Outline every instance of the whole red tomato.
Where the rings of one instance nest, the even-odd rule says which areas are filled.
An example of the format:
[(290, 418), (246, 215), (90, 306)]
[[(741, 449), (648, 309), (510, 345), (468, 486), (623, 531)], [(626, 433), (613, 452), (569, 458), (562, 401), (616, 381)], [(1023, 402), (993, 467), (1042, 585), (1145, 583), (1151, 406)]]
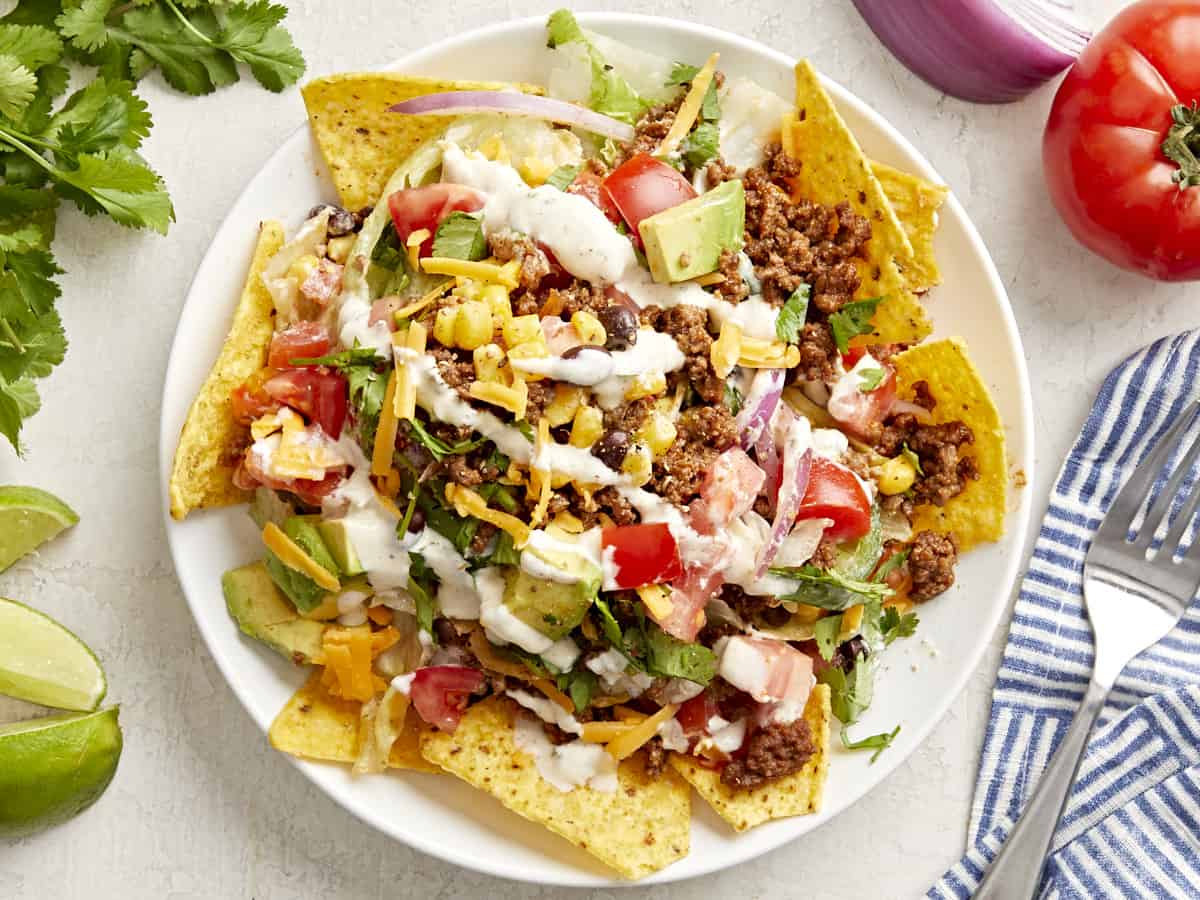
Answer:
[(1200, 279), (1200, 110), (1200, 0), (1144, 0), (1123, 11), (1091, 41), (1058, 90), (1044, 135), (1043, 160), (1050, 196), (1072, 233), (1087, 247), (1121, 267), (1167, 281)]

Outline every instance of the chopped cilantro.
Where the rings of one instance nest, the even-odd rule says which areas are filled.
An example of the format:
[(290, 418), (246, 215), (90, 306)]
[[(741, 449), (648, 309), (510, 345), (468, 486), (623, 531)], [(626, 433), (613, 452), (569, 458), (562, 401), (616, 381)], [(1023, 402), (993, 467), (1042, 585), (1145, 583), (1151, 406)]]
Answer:
[(496, 482), (492, 482), (478, 486), (476, 492), (489, 503), (493, 500), (507, 512), (514, 513), (518, 510), (519, 504), (510, 487)]
[(885, 645), (889, 645), (898, 638), (913, 636), (919, 623), (917, 615), (911, 612), (902, 615), (893, 607), (886, 607), (882, 612), (879, 621), (879, 628)]
[(545, 184), (561, 191), (565, 191), (578, 175), (581, 167), (577, 165), (562, 165), (555, 169), (546, 180)]
[(918, 475), (924, 476), (924, 473), (919, 456), (909, 447), (907, 443), (903, 443), (901, 450), (901, 456), (910, 463)]
[(488, 439), (484, 437), (469, 441), (463, 441), (453, 444), (449, 444), (429, 432), (426, 427), (419, 419), (413, 418), (409, 423), (412, 434), (429, 452), (439, 462), (449, 456), (463, 455), (483, 445)]
[(483, 233), (480, 217), (459, 211), (454, 211), (438, 226), (434, 241), (432, 251), (433, 256), (474, 261), (482, 259), (487, 255), (487, 243)]
[(680, 152), (684, 160), (694, 169), (700, 169), (719, 155), (719, 132), (716, 124), (712, 122), (701, 122), (685, 137), (680, 145)]
[(884, 369), (876, 367), (859, 370), (858, 375), (859, 381), (858, 390), (862, 393), (869, 393), (877, 389), (882, 382), (886, 374)]
[(842, 625), (842, 614), (820, 618), (813, 626), (813, 635), (822, 658), (827, 662), (831, 661), (838, 645), (838, 638)]
[(866, 582), (848, 578), (832, 570), (826, 571), (811, 565), (798, 567), (772, 567), (769, 571), (773, 574), (801, 582), (791, 594), (781, 595), (779, 599), (803, 603), (823, 609), (842, 612), (849, 607), (873, 600), (880, 601), (890, 596), (891, 589), (879, 582)]
[(873, 687), (875, 664), (873, 657), (861, 652), (848, 673), (837, 667), (831, 666), (824, 669), (816, 676), (819, 682), (830, 685), (832, 709), (836, 717), (845, 724), (851, 724), (868, 708), (873, 698)]
[(839, 352), (846, 353), (849, 349), (849, 341), (857, 336), (870, 333), (873, 327), (870, 321), (878, 306), (886, 298), (878, 297), (847, 303), (829, 317), (828, 321)]
[(601, 618), (601, 627), (605, 636), (613, 647), (620, 650), (624, 648), (624, 640), (620, 625), (617, 621), (607, 603), (603, 598), (597, 597), (593, 603)]
[(410, 553), (410, 575), (407, 586), (408, 592), (413, 598), (418, 626), (437, 642), (433, 624), (436, 614), (436, 603), (431, 592), (433, 576), (420, 553)]
[(646, 668), (650, 674), (665, 677), (678, 677), (706, 686), (716, 674), (717, 660), (712, 650), (699, 643), (690, 643), (679, 640), (667, 634), (653, 623), (646, 623), (643, 628), (646, 653)]
[(776, 323), (776, 333), (779, 340), (784, 343), (795, 344), (799, 342), (806, 320), (811, 291), (811, 287), (807, 284), (800, 284), (788, 298), (780, 309)]
[(906, 562), (910, 552), (909, 548), (902, 551), (891, 555), (879, 566), (871, 580), (872, 582), (882, 583), (891, 572), (898, 568)]
[(565, 690), (572, 701), (576, 712), (581, 712), (588, 706), (597, 686), (596, 675), (586, 668), (581, 667), (559, 677), (559, 688)]
[(902, 728), (898, 724), (891, 732), (872, 735), (852, 742), (848, 736), (848, 727), (841, 728), (841, 740), (844, 748), (848, 750), (875, 750), (870, 759), (870, 763), (874, 763), (881, 753), (891, 745)]
[(531, 443), (535, 441), (535, 432), (532, 425), (526, 420), (522, 419), (514, 422), (514, 425)]
[(743, 405), (743, 398), (741, 392), (734, 383), (727, 381), (724, 390), (724, 404), (729, 410), (732, 415), (736, 416), (740, 411)]
[(686, 63), (677, 61), (673, 64), (667, 80), (664, 86), (681, 86), (689, 84), (700, 71), (700, 67)]
[(500, 531), (497, 537), (495, 547), (488, 561), (488, 565), (503, 566), (516, 566), (520, 564), (520, 551), (516, 549), (511, 536), (508, 532)]

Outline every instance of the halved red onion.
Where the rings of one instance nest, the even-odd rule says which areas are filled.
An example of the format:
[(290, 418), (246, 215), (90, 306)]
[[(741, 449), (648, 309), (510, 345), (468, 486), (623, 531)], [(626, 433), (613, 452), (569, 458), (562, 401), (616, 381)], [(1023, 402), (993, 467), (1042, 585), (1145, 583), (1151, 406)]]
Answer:
[[(761, 550), (755, 573), (755, 579), (763, 577), (793, 525), (808, 484), (811, 471), (813, 453), (810, 446), (800, 455), (787, 453), (787, 444), (785, 442), (781, 480), (770, 537)], [(789, 413), (791, 419), (788, 425), (789, 429), (797, 427), (796, 417)]]
[(853, 0), (857, 8), (878, 37), (910, 70), (937, 88), (963, 100), (994, 103), (1016, 101), (1073, 63), (1091, 36), (1072, 10), (1070, 0)]
[(579, 127), (590, 132), (612, 138), (623, 143), (632, 140), (635, 133), (633, 127), (610, 117), (564, 101), (512, 91), (486, 91), (454, 91), (430, 94), (414, 98), (389, 107), (389, 111), (408, 115), (456, 115), (485, 112), (536, 118)]
[(742, 449), (748, 450), (757, 443), (760, 436), (769, 423), (781, 397), (784, 384), (784, 371), (780, 369), (761, 369), (756, 372), (749, 392), (735, 420), (735, 426), (739, 432)]
[(889, 415), (896, 415), (902, 413), (907, 413), (912, 415), (922, 424), (931, 424), (933, 420), (931, 412), (924, 407), (914, 403), (900, 399), (896, 399), (890, 411)]

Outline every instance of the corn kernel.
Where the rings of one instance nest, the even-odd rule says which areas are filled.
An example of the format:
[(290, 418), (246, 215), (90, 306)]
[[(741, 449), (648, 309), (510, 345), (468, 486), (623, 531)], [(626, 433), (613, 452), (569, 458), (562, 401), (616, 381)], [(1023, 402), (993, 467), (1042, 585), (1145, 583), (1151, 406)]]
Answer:
[(303, 284), (307, 277), (317, 270), (319, 266), (319, 261), (315, 255), (309, 254), (304, 254), (292, 262), (285, 273), (287, 277), (295, 279), (299, 284)]
[(519, 169), (520, 176), (530, 185), (536, 187), (543, 184), (556, 167), (554, 164), (535, 156), (526, 156)]
[(338, 263), (344, 263), (348, 256), (356, 238), (355, 234), (349, 234), (330, 239), (327, 243), (326, 248), (326, 256)]
[(666, 382), (665, 375), (660, 372), (651, 372), (637, 375), (631, 381), (625, 390), (625, 398), (629, 400), (635, 400), (656, 395), (662, 393), (666, 390)]
[(677, 429), (669, 416), (656, 409), (649, 415), (644, 423), (635, 434), (636, 439), (646, 444), (652, 455), (657, 461), (673, 444), (677, 436)]
[(735, 323), (728, 321), (723, 324), (718, 339), (712, 343), (710, 351), (710, 360), (715, 373), (722, 378), (727, 377), (736, 365), (741, 354), (742, 338), (742, 329)]
[(622, 465), (622, 471), (629, 476), (636, 486), (641, 486), (648, 482), (652, 474), (653, 459), (650, 450), (644, 443), (635, 442), (629, 449)]
[(512, 316), (512, 310), (508, 290), (501, 284), (486, 284), (481, 290), (479, 299), (483, 300), (489, 306), (493, 315), (503, 322), (507, 322)]
[(455, 294), (467, 300), (478, 300), (481, 296), (481, 284), (474, 279), (460, 276), (456, 280)]
[(499, 370), (504, 358), (504, 352), (497, 344), (489, 343), (475, 349), (473, 353), (473, 362), (477, 381), (501, 383), (501, 379)]
[(559, 427), (567, 424), (572, 421), (581, 405), (583, 398), (583, 392), (581, 388), (575, 386), (563, 384), (557, 384), (551, 401), (545, 406), (544, 415), (551, 427)]
[(506, 345), (512, 347), (534, 341), (546, 341), (538, 316), (531, 314), (520, 316), (515, 316), (503, 321), (503, 334)]
[(603, 430), (603, 414), (598, 408), (589, 406), (581, 406), (575, 414), (569, 440), (572, 446), (585, 449), (590, 447), (601, 437)]
[(438, 310), (435, 320), (433, 332), (436, 340), (445, 347), (453, 347), (455, 343), (455, 327), (458, 314), (458, 306), (447, 306)]
[(480, 152), (488, 159), (507, 163), (510, 159), (510, 155), (507, 147), (502, 138), (498, 135), (492, 135), (480, 145)]
[(455, 344), (462, 349), (473, 350), (491, 341), (493, 334), (493, 321), (491, 312), (486, 304), (477, 300), (469, 300), (460, 306), (455, 322), (454, 331)]
[(888, 460), (877, 468), (875, 472), (879, 489), (884, 495), (895, 495), (903, 493), (913, 486), (916, 476), (916, 471), (910, 462), (901, 455)]
[(607, 340), (606, 330), (599, 320), (592, 314), (583, 309), (574, 313), (571, 318), (571, 323), (578, 334), (583, 344), (591, 345), (604, 346)]

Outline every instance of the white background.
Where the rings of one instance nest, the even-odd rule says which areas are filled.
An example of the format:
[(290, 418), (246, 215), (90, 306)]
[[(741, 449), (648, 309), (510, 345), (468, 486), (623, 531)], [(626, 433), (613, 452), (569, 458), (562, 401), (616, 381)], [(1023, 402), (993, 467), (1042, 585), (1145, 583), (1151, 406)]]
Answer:
[[(0, 576), (0, 594), (30, 603), (64, 620), (100, 653), (109, 676), (111, 699), (121, 702), (126, 748), (116, 780), (100, 804), (69, 825), (0, 849), (0, 898), (100, 898), (307, 898), (612, 896), (615, 892), (541, 890), (465, 872), (394, 843), (360, 824), (274, 755), (217, 673), (186, 610), (170, 564), (162, 527), (156, 457), (159, 397), (168, 348), (188, 282), (215, 229), (248, 178), (305, 113), (295, 88), (278, 97), (246, 82), (201, 99), (177, 96), (154, 74), (140, 87), (156, 119), (144, 152), (169, 184), (178, 220), (166, 239), (63, 212), (55, 251), (67, 273), (60, 307), (72, 345), (66, 361), (42, 387), (44, 410), (29, 424), (23, 461), (0, 445), (0, 481), (49, 488), (75, 507), (83, 521), (69, 535)], [(923, 152), (952, 187), (981, 231), (1010, 293), (1027, 351), (1033, 384), (1038, 458), (1031, 480), (1035, 518), (1039, 518), (1052, 480), (1104, 374), (1125, 355), (1155, 338), (1200, 324), (1195, 287), (1156, 285), (1118, 271), (1076, 247), (1046, 201), (1041, 176), (1040, 137), (1052, 87), (1011, 106), (972, 106), (941, 96), (893, 60), (865, 27), (849, 0), (755, 3), (700, 0), (645, 6), (603, 3), (579, 7), (669, 14), (743, 34), (794, 56), (804, 55), (882, 113)], [(993, 675), (1004, 639), (1003, 628), (966, 690), (922, 748), (882, 786), (820, 831), (747, 865), (695, 882), (630, 891), (628, 897), (905, 897), (919, 894), (961, 853)], [(454, 32), (501, 19), (548, 12), (552, 4), (463, 2), (426, 7), (371, 0), (300, 1), (286, 21), (315, 74), (378, 66)], [(1122, 5), (1115, 0), (1085, 0), (1082, 6), (1095, 23)]]

